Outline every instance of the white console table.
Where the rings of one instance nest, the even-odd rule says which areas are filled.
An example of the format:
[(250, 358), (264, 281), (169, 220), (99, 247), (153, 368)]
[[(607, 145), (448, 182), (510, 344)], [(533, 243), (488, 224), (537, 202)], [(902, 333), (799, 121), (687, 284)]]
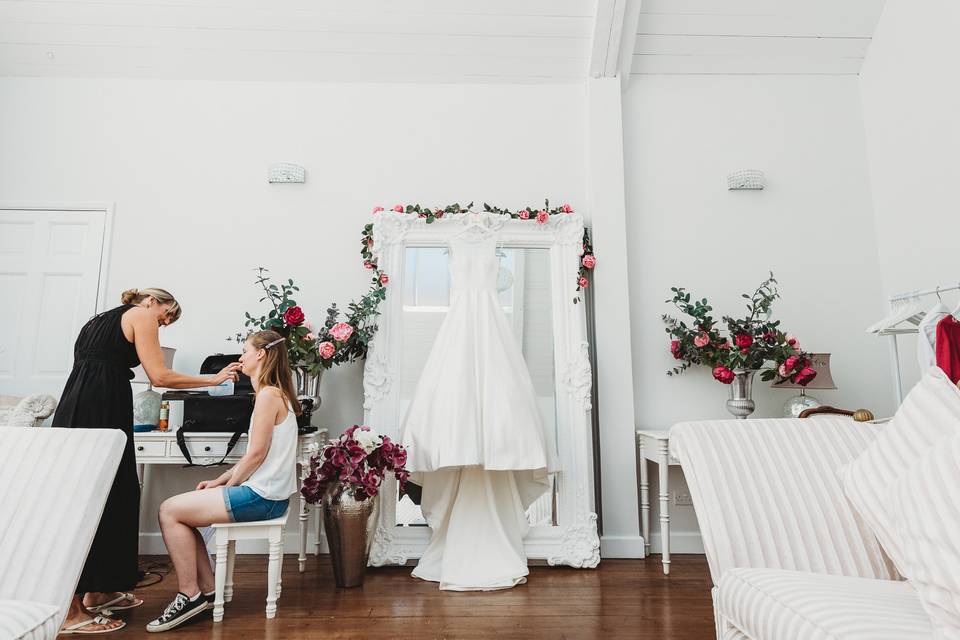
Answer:
[[(153, 464), (162, 465), (183, 465), (187, 462), (176, 443), (176, 432), (172, 431), (165, 432), (153, 431), (134, 433), (134, 441), (138, 475), (142, 491), (145, 465)], [(208, 464), (220, 461), (224, 456), (232, 433), (206, 432), (191, 432), (185, 436), (185, 444), (195, 464)], [(320, 429), (315, 432), (298, 436), (297, 462), (298, 466), (298, 480), (302, 483), (309, 469), (309, 459), (326, 442), (328, 433), (327, 429)], [(310, 506), (301, 494), (299, 516), (299, 571), (304, 572), (306, 563), (307, 532)], [(236, 463), (246, 451), (247, 436), (243, 435), (224, 462), (230, 464)], [(317, 536), (319, 541), (320, 530), (318, 525)]]
[(640, 503), (642, 530), (646, 557), (650, 550), (650, 508), (648, 462), (655, 462), (658, 466), (661, 542), (663, 573), (669, 575), (670, 557), (670, 524), (669, 507), (670, 497), (668, 481), (668, 466), (676, 466), (680, 463), (669, 451), (669, 432), (664, 430), (637, 430), (636, 437), (640, 470)]

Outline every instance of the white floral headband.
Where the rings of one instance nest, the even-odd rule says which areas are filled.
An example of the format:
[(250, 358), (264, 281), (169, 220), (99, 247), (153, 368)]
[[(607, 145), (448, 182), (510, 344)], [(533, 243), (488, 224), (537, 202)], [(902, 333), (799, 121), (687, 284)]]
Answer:
[(280, 338), (275, 340), (265, 345), (264, 349), (267, 350), (276, 345), (284, 341), (286, 339), (282, 337)]

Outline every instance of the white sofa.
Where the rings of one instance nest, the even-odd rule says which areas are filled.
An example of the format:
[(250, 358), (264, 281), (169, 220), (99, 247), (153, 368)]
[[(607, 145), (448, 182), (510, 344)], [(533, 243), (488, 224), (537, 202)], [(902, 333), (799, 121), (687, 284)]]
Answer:
[(692, 496), (714, 587), (713, 596), (718, 639), (797, 640), (852, 638), (868, 640), (909, 640), (935, 637), (931, 621), (911, 584), (903, 580), (881, 548), (874, 534), (846, 499), (838, 470), (853, 460), (872, 442), (881, 427), (844, 418), (818, 417), (807, 419), (724, 420), (680, 423), (671, 428), (671, 448), (680, 461)]
[(52, 415), (58, 405), (55, 398), (48, 394), (35, 394), (23, 398), (15, 396), (0, 395), (0, 426), (19, 426), (26, 427), (35, 426), (39, 427), (45, 419)]
[(0, 427), (0, 589), (0, 639), (52, 640), (57, 634), (76, 586), (122, 454), (126, 436), (118, 430), (37, 428), (31, 429)]

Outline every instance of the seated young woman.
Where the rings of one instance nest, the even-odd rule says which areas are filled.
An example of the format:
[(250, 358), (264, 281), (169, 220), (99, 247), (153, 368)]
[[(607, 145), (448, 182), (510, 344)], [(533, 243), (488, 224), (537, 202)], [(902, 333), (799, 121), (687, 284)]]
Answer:
[(160, 508), (159, 521), (164, 541), (175, 568), (179, 591), (162, 613), (147, 625), (148, 632), (168, 631), (214, 606), (214, 575), (210, 567), (208, 551), (197, 528), (217, 523), (255, 521), (277, 518), (287, 510), (290, 495), (297, 491), (295, 464), (298, 434), (296, 417), (302, 411), (295, 392), (283, 337), (272, 331), (259, 331), (248, 337), (240, 360), (241, 370), (251, 378), (256, 397), (248, 435), (247, 451), (237, 464), (214, 480), (200, 482), (196, 490), (175, 496), (163, 502)]

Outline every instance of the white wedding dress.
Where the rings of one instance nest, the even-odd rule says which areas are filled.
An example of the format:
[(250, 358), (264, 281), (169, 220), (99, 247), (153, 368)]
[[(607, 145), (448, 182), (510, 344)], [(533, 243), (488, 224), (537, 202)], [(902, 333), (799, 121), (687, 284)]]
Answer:
[(412, 480), (423, 487), (421, 508), (433, 535), (412, 576), (439, 583), (440, 589), (461, 591), (504, 589), (525, 582), (528, 569), (522, 542), (529, 528), (524, 510), (549, 487), (547, 472), (555, 471), (555, 456), (551, 456), (533, 385), (518, 343), (500, 304), (496, 289), (498, 266), (494, 236), (474, 229), (450, 240), (450, 305), (418, 382), (403, 425), (403, 443), (408, 449), (408, 468), (413, 474)]

